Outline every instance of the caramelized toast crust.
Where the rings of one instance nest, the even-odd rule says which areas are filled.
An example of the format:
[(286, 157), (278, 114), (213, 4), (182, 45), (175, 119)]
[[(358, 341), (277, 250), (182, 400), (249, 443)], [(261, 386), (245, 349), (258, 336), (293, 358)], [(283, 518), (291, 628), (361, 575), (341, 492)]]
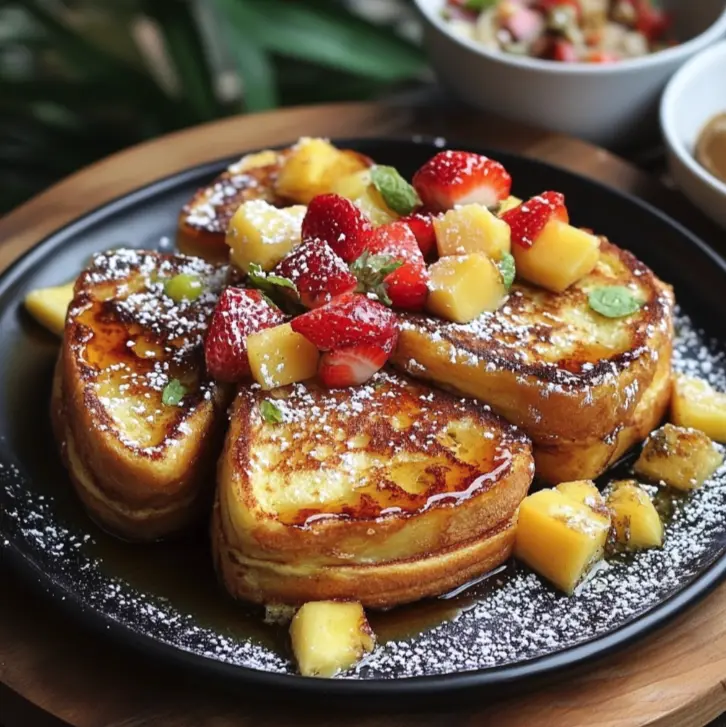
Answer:
[[(58, 423), (56, 428), (74, 483), (96, 518), (110, 529), (132, 539), (149, 539), (168, 534), (155, 520), (168, 520), (168, 511), (179, 510), (176, 526), (194, 516), (201, 499), (211, 496), (215, 458), (218, 454), (228, 392), (205, 376), (203, 358), (203, 333), (228, 272), (195, 259), (129, 250), (118, 250), (96, 256), (87, 270), (79, 276), (68, 315), (58, 370), (54, 410)], [(204, 291), (196, 300), (176, 302), (163, 293), (165, 282), (179, 273), (194, 275), (202, 281)], [(181, 400), (164, 403), (164, 390), (172, 380), (182, 387)], [(94, 503), (104, 500), (105, 506), (94, 510)], [(115, 518), (108, 517), (107, 509), (115, 509)]]

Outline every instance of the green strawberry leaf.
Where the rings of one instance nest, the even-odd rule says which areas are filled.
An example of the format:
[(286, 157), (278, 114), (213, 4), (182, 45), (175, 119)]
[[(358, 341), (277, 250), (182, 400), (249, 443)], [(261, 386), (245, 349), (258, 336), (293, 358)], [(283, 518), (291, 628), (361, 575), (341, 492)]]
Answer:
[(268, 399), (264, 399), (259, 405), (261, 416), (266, 422), (274, 424), (279, 424), (283, 422), (283, 412), (274, 402)]
[(378, 191), (389, 208), (400, 215), (404, 216), (409, 214), (422, 203), (414, 188), (400, 175), (396, 169), (390, 166), (374, 166), (371, 171), (371, 179), (373, 184)]
[(387, 255), (371, 255), (368, 251), (364, 251), (350, 266), (350, 270), (358, 281), (357, 292), (370, 293), (375, 294), (380, 302), (388, 306), (392, 304), (384, 281), (389, 274), (402, 266), (403, 262)]
[(251, 263), (248, 272), (248, 279), (251, 285), (265, 292), (272, 293), (279, 288), (291, 289), (297, 296), (298, 292), (296, 286), (291, 280), (275, 274), (267, 272), (257, 263)]
[(506, 289), (509, 290), (515, 278), (516, 273), (515, 258), (509, 253), (504, 253), (503, 258), (499, 261), (498, 266), (500, 272)]
[(162, 403), (166, 406), (178, 406), (187, 392), (187, 388), (177, 379), (171, 379), (162, 391)]
[(589, 294), (588, 299), (589, 305), (593, 310), (602, 315), (609, 318), (618, 318), (631, 315), (639, 310), (643, 304), (627, 287), (621, 286), (603, 286), (592, 290)]

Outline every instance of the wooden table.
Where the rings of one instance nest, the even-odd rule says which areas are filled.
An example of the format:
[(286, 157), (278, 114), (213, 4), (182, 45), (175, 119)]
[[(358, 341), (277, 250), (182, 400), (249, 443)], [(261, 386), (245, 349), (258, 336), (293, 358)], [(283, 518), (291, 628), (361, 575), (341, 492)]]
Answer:
[[(223, 693), (174, 669), (144, 660), (137, 654), (90, 635), (82, 625), (71, 621), (4, 570), (0, 570), (0, 681), (37, 707), (77, 727), (206, 727), (308, 725), (402, 726), (430, 727), (483, 724), (548, 727), (654, 725), (680, 727), (700, 727), (726, 711), (726, 584), (660, 631), (632, 647), (556, 683), (501, 700), (460, 704), (444, 703), (435, 709), (375, 712), (375, 704), (365, 711), (342, 711), (329, 705), (291, 705), (279, 696)], [(0, 221), (0, 269), (53, 230), (93, 208), (139, 186), (192, 165), (246, 150), (291, 141), (303, 134), (336, 137), (430, 134), (510, 150), (548, 161), (633, 193), (670, 212), (726, 255), (726, 236), (676, 194), (608, 152), (574, 140), (463, 111), (370, 104), (350, 104), (293, 109), (262, 115), (234, 118), (171, 135), (133, 148), (98, 163), (61, 182)], [(16, 724), (33, 725), (29, 718)]]

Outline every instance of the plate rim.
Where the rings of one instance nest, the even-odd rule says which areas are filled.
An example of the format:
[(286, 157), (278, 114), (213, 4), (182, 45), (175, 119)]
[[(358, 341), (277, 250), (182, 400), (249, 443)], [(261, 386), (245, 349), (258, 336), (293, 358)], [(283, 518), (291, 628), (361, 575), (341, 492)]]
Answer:
[[(334, 698), (376, 695), (384, 697), (433, 695), (510, 685), (552, 676), (574, 667), (600, 659), (648, 635), (699, 602), (726, 579), (726, 550), (682, 588), (654, 607), (615, 630), (564, 650), (516, 663), (481, 669), (432, 675), (366, 679), (315, 679), (293, 674), (265, 671), (203, 655), (171, 644), (148, 633), (143, 633), (88, 604), (76, 591), (67, 588), (18, 547), (16, 543), (9, 539), (2, 544), (12, 570), (81, 625), (111, 637), (114, 642), (148, 653), (184, 668), (222, 677), (225, 682), (290, 690), (302, 694), (318, 694), (322, 691)], [(23, 276), (54, 239), (72, 237), (75, 231), (146, 199), (203, 176), (216, 174), (241, 154), (251, 153), (253, 149), (184, 168), (105, 202), (46, 235), (14, 260), (0, 275), (0, 288), (6, 289), (12, 281)], [(710, 245), (662, 210), (648, 202), (598, 180), (542, 160), (512, 151), (492, 149), (447, 138), (445, 147), (467, 149), (495, 156), (499, 153), (577, 178), (639, 208), (675, 230), (691, 246), (696, 246), (726, 277), (726, 260)], [(330, 140), (337, 145), (381, 145), (402, 144), (440, 150), (440, 137), (416, 135), (375, 137), (343, 137)]]

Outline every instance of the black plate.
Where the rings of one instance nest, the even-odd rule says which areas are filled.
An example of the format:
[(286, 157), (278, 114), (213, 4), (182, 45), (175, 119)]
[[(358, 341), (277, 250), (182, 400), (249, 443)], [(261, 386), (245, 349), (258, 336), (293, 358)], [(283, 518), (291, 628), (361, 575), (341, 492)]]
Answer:
[[(27, 290), (71, 280), (93, 252), (120, 246), (171, 249), (178, 210), (196, 188), (211, 179), (230, 160), (223, 160), (167, 178), (100, 208), (43, 241), (0, 277), (0, 377), (0, 539), (10, 562), (81, 619), (153, 655), (169, 658), (219, 679), (343, 695), (435, 693), (474, 686), (496, 688), (583, 662), (620, 646), (659, 626), (714, 587), (726, 575), (726, 477), (724, 471), (705, 489), (677, 506), (665, 548), (625, 559), (602, 571), (572, 600), (559, 595), (530, 574), (510, 566), (460, 595), (375, 615), (372, 622), (382, 644), (374, 657), (347, 678), (325, 682), (293, 676), (284, 648), (284, 631), (261, 625), (260, 616), (229, 600), (214, 581), (203, 530), (173, 543), (142, 546), (120, 543), (96, 528), (80, 510), (56, 455), (49, 424), (48, 398), (57, 342), (29, 319), (20, 303)], [(574, 223), (591, 227), (637, 254), (675, 287), (680, 303), (696, 325), (681, 315), (677, 367), (707, 375), (723, 389), (726, 385), (726, 364), (720, 341), (726, 341), (726, 319), (722, 314), (726, 264), (696, 238), (656, 210), (632, 198), (575, 175), (533, 160), (482, 150), (501, 160), (511, 172), (519, 197), (554, 188), (565, 193)], [(341, 141), (409, 175), (438, 149), (430, 141)]]

